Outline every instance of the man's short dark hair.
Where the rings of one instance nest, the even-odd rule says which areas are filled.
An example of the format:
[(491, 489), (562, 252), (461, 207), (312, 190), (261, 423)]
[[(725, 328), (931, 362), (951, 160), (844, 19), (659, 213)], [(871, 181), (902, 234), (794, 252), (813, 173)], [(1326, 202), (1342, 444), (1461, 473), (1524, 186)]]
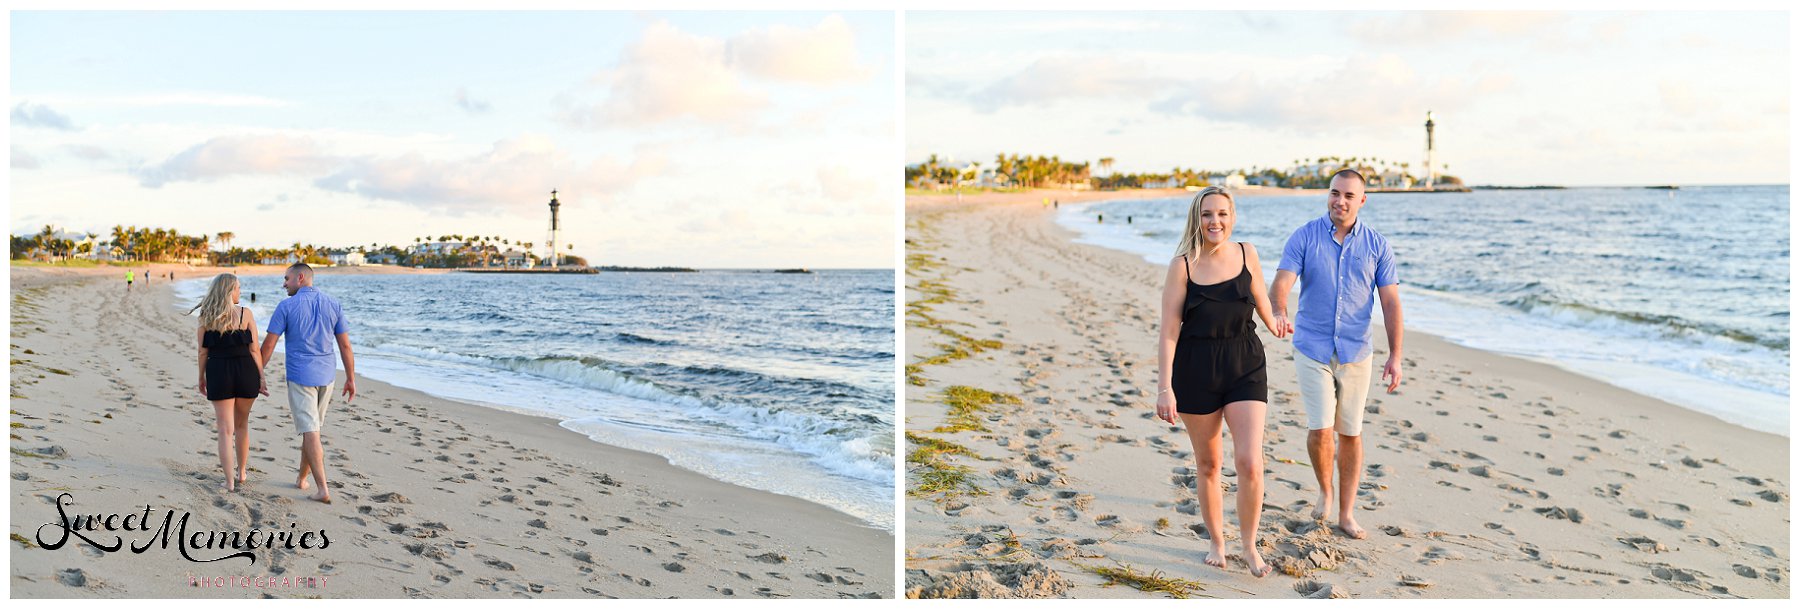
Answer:
[(1353, 177), (1366, 188), (1367, 184), (1366, 179), (1358, 172), (1353, 169), (1346, 168), (1338, 171), (1331, 176), (1331, 181), (1335, 181), (1338, 177)]
[(314, 275), (314, 270), (307, 263), (294, 263), (288, 267), (287, 271), (298, 273), (301, 277), (310, 278)]

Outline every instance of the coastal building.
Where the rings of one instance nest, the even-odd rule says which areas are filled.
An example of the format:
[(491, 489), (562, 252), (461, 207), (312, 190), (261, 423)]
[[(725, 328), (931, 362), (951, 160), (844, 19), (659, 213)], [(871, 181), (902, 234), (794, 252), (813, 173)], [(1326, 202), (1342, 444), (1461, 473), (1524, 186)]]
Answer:
[(290, 252), (286, 254), (277, 256), (270, 256), (264, 257), (258, 260), (258, 264), (267, 265), (290, 265), (300, 261), (300, 258), (295, 254)]
[(470, 242), (464, 241), (422, 242), (410, 247), (409, 251), (415, 254), (430, 255), (446, 255), (462, 251), (471, 246)]
[(1234, 173), (1229, 175), (1221, 174), (1211, 175), (1206, 178), (1209, 185), (1220, 186), (1230, 189), (1236, 189), (1245, 187), (1248, 183), (1245, 177), (1240, 173)]
[(364, 255), (365, 264), (374, 265), (393, 265), (398, 263), (398, 257), (390, 253), (374, 253)]
[(332, 250), (327, 256), (334, 266), (361, 266), (365, 264), (365, 257), (363, 253), (355, 251), (345, 250)]
[(535, 263), (526, 252), (510, 248), (501, 254), (503, 263), (506, 268), (514, 268), (527, 269), (534, 268)]

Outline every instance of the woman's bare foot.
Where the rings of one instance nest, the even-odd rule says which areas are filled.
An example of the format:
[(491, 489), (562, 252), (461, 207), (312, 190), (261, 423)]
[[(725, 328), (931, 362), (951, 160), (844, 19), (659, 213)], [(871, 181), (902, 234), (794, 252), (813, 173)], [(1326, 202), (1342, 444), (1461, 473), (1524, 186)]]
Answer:
[(303, 473), (297, 479), (296, 484), (297, 488), (304, 490), (309, 488), (308, 476)]
[(1209, 553), (1202, 558), (1204, 563), (1215, 567), (1224, 568), (1226, 563), (1224, 548), (1222, 543), (1218, 543), (1213, 545)]
[(1262, 578), (1272, 571), (1272, 567), (1263, 560), (1258, 552), (1253, 545), (1244, 547), (1243, 555), (1244, 560), (1249, 567), (1250, 572), (1254, 577)]
[(1359, 526), (1351, 515), (1347, 514), (1341, 514), (1337, 527), (1345, 534), (1353, 539), (1363, 539), (1367, 537), (1367, 532)]
[(247, 482), (247, 471), (239, 470), (237, 477), (237, 482), (240, 484)]
[(331, 504), (331, 499), (328, 492), (321, 490), (321, 491), (307, 497), (312, 500), (327, 504)]
[(233, 481), (228, 477), (220, 486), (221, 491), (229, 493), (236, 491)]

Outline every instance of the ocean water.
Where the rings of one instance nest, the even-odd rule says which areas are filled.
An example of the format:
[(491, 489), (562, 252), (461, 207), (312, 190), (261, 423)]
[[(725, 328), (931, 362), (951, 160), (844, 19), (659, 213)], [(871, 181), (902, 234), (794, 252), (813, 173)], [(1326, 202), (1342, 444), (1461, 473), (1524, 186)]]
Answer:
[[(604, 443), (662, 455), (676, 465), (728, 483), (798, 497), (848, 513), (875, 527), (893, 531), (894, 479), (894, 276), (891, 270), (825, 270), (806, 275), (745, 271), (705, 271), (697, 273), (603, 273), (595, 275), (318, 275), (316, 286), (343, 303), (360, 375), (459, 401), (561, 419), (563, 427)], [(242, 303), (253, 308), (264, 328), (276, 303), (284, 297), (279, 276), (245, 276)], [(183, 310), (199, 300), (209, 279), (180, 281), (175, 292)]]
[[(1789, 425), (1789, 195), (1787, 186), (1720, 186), (1659, 190), (1636, 188), (1592, 188), (1371, 195), (1359, 218), (1388, 237), (1397, 256), (1406, 326), (1470, 347), (1534, 359), (1678, 404), (1744, 427), (1787, 436)], [(1079, 233), (1078, 241), (1138, 254), (1158, 265), (1167, 264), (1184, 228), (1190, 197), (1063, 206), (1057, 222)], [(1271, 279), (1288, 236), (1301, 224), (1325, 215), (1325, 196), (1240, 197), (1234, 239), (1255, 244)]]

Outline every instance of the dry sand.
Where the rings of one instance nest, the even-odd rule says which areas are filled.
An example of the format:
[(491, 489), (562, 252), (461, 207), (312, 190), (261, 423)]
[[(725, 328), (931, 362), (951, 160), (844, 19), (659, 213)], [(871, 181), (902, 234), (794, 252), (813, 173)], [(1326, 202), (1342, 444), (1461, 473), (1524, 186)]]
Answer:
[[(932, 467), (909, 461), (905, 508), (907, 596), (1163, 597), (1124, 585), (1109, 586), (1093, 569), (1107, 567), (1189, 580), (1192, 595), (1218, 597), (1787, 597), (1789, 593), (1789, 442), (1541, 364), (1464, 348), (1415, 331), (1406, 337), (1406, 380), (1395, 396), (1376, 389), (1365, 415), (1366, 472), (1357, 503), (1366, 540), (1350, 540), (1307, 517), (1314, 491), (1290, 343), (1259, 330), (1270, 359), (1271, 402), (1266, 429), (1265, 502), (1259, 548), (1278, 572), (1256, 580), (1235, 557), (1223, 571), (1200, 563), (1208, 544), (1196, 507), (1191, 447), (1182, 429), (1153, 420), (1158, 302), (1165, 270), (1136, 256), (1073, 243), (1040, 201), (1048, 192), (976, 197), (909, 197), (906, 356), (913, 377), (904, 394), (909, 453), (926, 438), (954, 443), (973, 453), (917, 457), (943, 470), (968, 469), (962, 493), (920, 492)], [(955, 385), (1008, 394), (974, 416), (984, 431), (937, 430), (953, 422), (945, 395)], [(1224, 478), (1228, 549), (1237, 552), (1234, 479), (1227, 440)], [(1090, 193), (1082, 199), (1168, 197), (1168, 193)], [(1382, 329), (1375, 328), (1376, 358), (1386, 357)]]
[[(556, 421), (453, 402), (359, 377), (360, 396), (350, 405), (334, 398), (326, 421), (325, 448), (335, 503), (319, 505), (293, 486), (298, 449), (287, 408), (280, 353), (269, 366), (272, 397), (258, 400), (252, 413), (251, 481), (235, 495), (221, 492), (211, 407), (196, 394), (192, 321), (174, 309), (169, 283), (161, 278), (125, 297), (121, 269), (14, 268), (11, 283), (11, 595), (16, 598), (73, 597), (579, 597), (892, 597), (893, 535), (816, 504), (715, 481), (671, 466), (662, 457), (602, 445), (559, 427)], [(71, 492), (81, 513), (133, 513), (145, 508), (191, 512), (190, 530), (324, 529), (332, 542), (326, 549), (258, 551), (254, 567), (241, 559), (201, 565), (181, 559), (174, 548), (107, 554), (78, 542), (51, 551), (35, 546), (39, 526), (56, 520), (56, 497)], [(326, 577), (325, 588), (190, 588), (189, 577)], [(210, 276), (219, 270), (166, 266), (179, 276)], [(238, 272), (280, 272), (280, 267), (238, 268)], [(367, 268), (348, 272), (416, 272), (404, 269)]]

